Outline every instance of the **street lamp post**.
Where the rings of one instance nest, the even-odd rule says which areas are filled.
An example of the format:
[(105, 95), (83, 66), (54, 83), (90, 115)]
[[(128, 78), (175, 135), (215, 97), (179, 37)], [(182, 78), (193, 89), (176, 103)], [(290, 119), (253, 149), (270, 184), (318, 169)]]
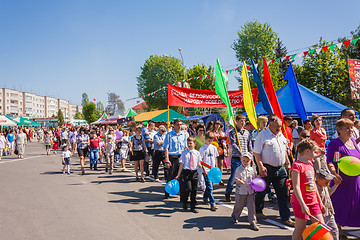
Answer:
[[(183, 83), (185, 79), (185, 71), (184, 60), (182, 55), (181, 48), (178, 49), (178, 50), (180, 54), (182, 62), (183, 70)], [(184, 114), (184, 107), (182, 107), (182, 111)]]

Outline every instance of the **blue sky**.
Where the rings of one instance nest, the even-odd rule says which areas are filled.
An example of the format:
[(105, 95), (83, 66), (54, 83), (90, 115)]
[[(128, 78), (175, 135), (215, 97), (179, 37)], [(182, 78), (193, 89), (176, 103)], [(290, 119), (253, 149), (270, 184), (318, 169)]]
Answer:
[[(267, 1), (263, 0), (253, 1), (228, 0), (170, 1), (72, 0), (0, 0), (0, 86), (66, 99), (76, 104), (81, 104), (81, 93), (86, 92), (91, 97), (106, 103), (108, 90), (115, 92), (124, 100), (137, 96), (136, 78), (140, 73), (140, 68), (151, 54), (180, 57), (177, 49), (181, 47), (186, 67), (190, 67), (196, 64), (215, 65), (216, 58), (219, 58), (224, 69), (234, 68), (239, 64), (230, 46), (237, 37), (237, 32), (244, 23), (253, 20), (269, 23), (278, 34), (290, 53), (296, 53), (318, 42), (321, 36), (328, 41), (335, 40), (339, 37), (350, 36), (350, 31), (355, 30), (360, 24), (359, 12), (360, 0), (334, 1), (297, 1), (281, 0)], [(231, 89), (237, 89), (235, 74), (230, 74), (229, 79)], [(126, 108), (136, 105), (136, 100), (126, 102)]]

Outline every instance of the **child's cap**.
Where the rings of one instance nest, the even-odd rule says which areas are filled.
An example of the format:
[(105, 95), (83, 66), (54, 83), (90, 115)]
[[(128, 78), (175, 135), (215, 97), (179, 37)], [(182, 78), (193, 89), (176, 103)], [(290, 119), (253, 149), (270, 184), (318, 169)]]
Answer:
[(67, 146), (66, 142), (65, 144), (62, 145), (63, 148)]
[(251, 161), (252, 157), (252, 154), (249, 152), (243, 152), (241, 156), (242, 157), (246, 157), (250, 159)]
[(335, 176), (331, 174), (329, 170), (324, 168), (322, 168), (316, 171), (316, 177), (318, 178), (327, 179), (325, 180), (330, 180), (330, 181), (334, 179), (335, 177)]

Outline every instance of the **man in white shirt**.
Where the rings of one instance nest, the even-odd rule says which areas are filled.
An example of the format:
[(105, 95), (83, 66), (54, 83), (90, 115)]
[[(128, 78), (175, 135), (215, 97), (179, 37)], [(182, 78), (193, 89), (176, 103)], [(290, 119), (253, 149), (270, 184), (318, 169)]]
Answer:
[[(255, 144), (253, 152), (259, 169), (259, 174), (265, 181), (268, 187), (272, 183), (274, 187), (278, 200), (279, 209), (281, 220), (285, 225), (294, 227), (295, 223), (290, 218), (290, 212), (288, 202), (287, 185), (286, 187), (287, 171), (283, 166), (286, 162), (287, 169), (290, 169), (291, 165), (287, 155), (287, 140), (281, 132), (282, 124), (282, 120), (275, 115), (269, 115), (269, 128), (260, 132), (255, 141)], [(257, 192), (255, 197), (256, 211), (256, 215), (258, 219), (266, 219), (266, 216), (262, 213), (264, 206), (264, 198), (266, 194), (266, 189), (262, 192)]]

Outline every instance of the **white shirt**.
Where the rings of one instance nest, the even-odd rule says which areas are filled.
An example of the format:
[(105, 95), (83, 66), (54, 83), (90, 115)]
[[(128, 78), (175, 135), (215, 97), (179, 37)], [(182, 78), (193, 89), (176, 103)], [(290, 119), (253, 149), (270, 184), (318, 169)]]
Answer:
[(68, 132), (67, 131), (63, 131), (61, 134), (61, 139), (65, 139), (64, 140), (68, 139)]
[(296, 129), (295, 127), (292, 132), (292, 138), (295, 139), (299, 139), (300, 137), (298, 131), (297, 127)]
[(287, 140), (280, 131), (276, 136), (268, 129), (264, 129), (266, 130), (261, 131), (255, 140), (255, 144), (253, 152), (261, 155), (261, 160), (264, 164), (268, 164), (274, 167), (280, 167), (285, 163), (287, 146)]
[(71, 153), (68, 149), (67, 151), (63, 151), (62, 154), (63, 157), (66, 158), (70, 158), (71, 154)]
[(5, 147), (6, 140), (4, 136), (2, 135), (0, 138), (0, 149), (4, 149)]
[(246, 184), (241, 184), (237, 182), (236, 183), (236, 194), (245, 195), (254, 193), (254, 189), (251, 186), (251, 182), (255, 177), (256, 179), (256, 174), (255, 170), (251, 167), (244, 168), (241, 164), (236, 170), (235, 174), (235, 178), (237, 178), (243, 181)]
[[(182, 153), (179, 160), (179, 163), (183, 163), (184, 164), (183, 169), (193, 170), (197, 170), (199, 166), (200, 160), (201, 162), (201, 157), (199, 151), (195, 150), (196, 149), (190, 150), (191, 149), (187, 149), (182, 152)], [(190, 169), (190, 152), (192, 152), (194, 163), (194, 169)]]
[[(211, 145), (204, 144), (204, 145), (200, 147), (199, 151), (202, 161), (207, 164), (211, 166), (211, 168), (215, 167), (216, 157), (218, 157), (219, 156), (217, 148), (214, 145), (210, 144)], [(208, 172), (210, 170), (205, 167), (205, 168), (207, 171)]]

